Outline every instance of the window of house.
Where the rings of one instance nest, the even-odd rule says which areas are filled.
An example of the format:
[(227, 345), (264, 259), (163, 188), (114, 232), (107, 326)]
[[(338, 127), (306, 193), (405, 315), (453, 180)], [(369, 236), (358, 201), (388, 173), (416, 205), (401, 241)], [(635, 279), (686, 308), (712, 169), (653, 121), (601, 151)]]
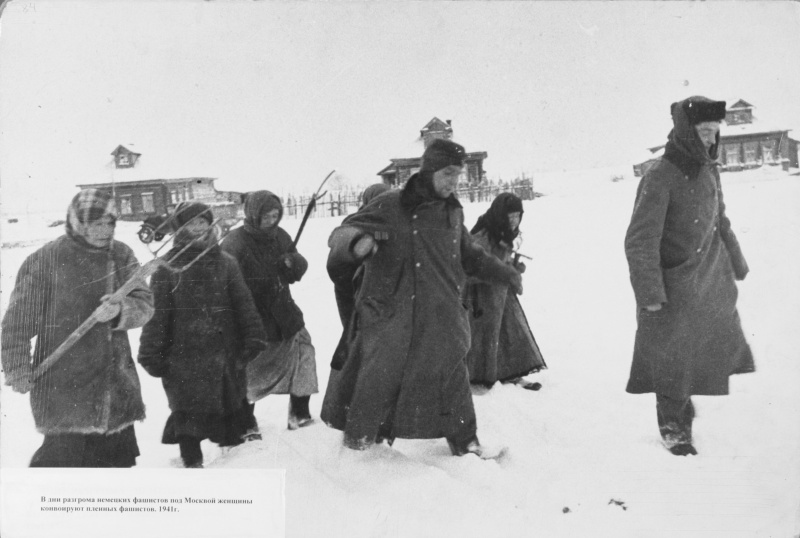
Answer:
[(130, 166), (129, 156), (126, 154), (119, 154), (118, 157), (117, 166), (120, 167), (126, 167)]
[(141, 196), (142, 200), (143, 212), (148, 213), (155, 213), (153, 193), (149, 192), (150, 193), (142, 193)]
[(750, 164), (757, 162), (757, 154), (758, 142), (748, 142), (744, 144), (744, 162)]
[(128, 215), (132, 214), (131, 195), (120, 196), (120, 213), (123, 215)]
[(740, 145), (736, 144), (725, 145), (725, 150), (726, 164), (731, 165), (740, 164)]
[(775, 151), (775, 141), (773, 140), (761, 141), (762, 156), (763, 162), (775, 162), (776, 158)]

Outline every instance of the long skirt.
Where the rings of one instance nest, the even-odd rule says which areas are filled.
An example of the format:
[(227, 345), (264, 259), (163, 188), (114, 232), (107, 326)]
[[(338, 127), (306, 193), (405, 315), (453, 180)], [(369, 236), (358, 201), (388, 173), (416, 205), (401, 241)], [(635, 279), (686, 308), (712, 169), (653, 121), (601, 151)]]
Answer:
[(513, 292), (508, 292), (503, 307), (501, 319), (497, 319), (499, 313), (487, 312), (481, 317), (471, 320), (472, 338), (472, 345), (467, 357), (471, 383), (482, 384), (490, 386), (499, 381), (506, 381), (536, 372), (547, 367), (518, 299)]
[(248, 390), (248, 398), (249, 402), (255, 402), (271, 394), (290, 394), (296, 396), (309, 396), (318, 392), (318, 383), (316, 369), (315, 350), (312, 344), (310, 335), (305, 327), (293, 337), (288, 340), (273, 342), (268, 342), (268, 347), (258, 357), (248, 364), (247, 370)]

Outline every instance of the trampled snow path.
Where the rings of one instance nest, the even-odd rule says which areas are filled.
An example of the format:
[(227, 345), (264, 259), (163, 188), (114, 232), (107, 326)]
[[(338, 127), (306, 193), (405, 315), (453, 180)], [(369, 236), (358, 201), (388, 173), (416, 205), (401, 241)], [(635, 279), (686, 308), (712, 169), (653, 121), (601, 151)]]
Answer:
[[(444, 440), (417, 441), (397, 440), (392, 448), (381, 446), (361, 454), (341, 448), (341, 434), (321, 424), (291, 433), (285, 428), (288, 397), (268, 397), (255, 407), (265, 439), (223, 452), (205, 442), (203, 448), (210, 467), (263, 467), (287, 469), (287, 536), (409, 537), (462, 536), (788, 537), (800, 533), (800, 344), (800, 178), (772, 169), (722, 175), (729, 215), (752, 271), (740, 287), (739, 311), (756, 357), (757, 373), (733, 378), (730, 397), (696, 397), (697, 417), (695, 428), (698, 457), (676, 458), (659, 446), (653, 395), (632, 396), (624, 393), (635, 330), (634, 304), (622, 245), (637, 183), (633, 178), (611, 183), (608, 172), (598, 171), (536, 179), (536, 189), (548, 195), (525, 204), (523, 252), (536, 258), (528, 264), (521, 301), (550, 369), (532, 377), (545, 385), (539, 393), (502, 385), (474, 397), (482, 442), (510, 446), (510, 458), (501, 463), (450, 457)], [(332, 290), (324, 270), (327, 234), (341, 219), (321, 218), (310, 220), (299, 247), (311, 264), (308, 275), (292, 288), (316, 347), (321, 394), (311, 398), (312, 411), (317, 417), (328, 374), (328, 363), (340, 331)], [(0, 449), (3, 466), (24, 466), (39, 443), (25, 399), (4, 388), (2, 395), (2, 433)], [(140, 371), (149, 418), (137, 427), (143, 467), (175, 466), (178, 447), (159, 444), (168, 409), (160, 382)], [(20, 263), (37, 245), (2, 250), (3, 308)], [(3, 240), (59, 235), (58, 229), (3, 226)], [(146, 250), (134, 237), (136, 225), (121, 224), (117, 236), (135, 248), (140, 260), (146, 260)], [(464, 206), (469, 225), (489, 206), (484, 203)], [(300, 222), (290, 220), (283, 224), (292, 235)], [(139, 331), (129, 333), (135, 353)]]

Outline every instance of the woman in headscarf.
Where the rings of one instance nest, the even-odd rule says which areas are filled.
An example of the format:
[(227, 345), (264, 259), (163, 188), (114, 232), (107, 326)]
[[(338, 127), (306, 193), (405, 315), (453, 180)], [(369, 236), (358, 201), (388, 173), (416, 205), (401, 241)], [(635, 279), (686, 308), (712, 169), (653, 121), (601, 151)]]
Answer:
[[(249, 192), (244, 203), (245, 221), (243, 226), (233, 230), (223, 242), (222, 248), (238, 261), (257, 308), (259, 316), (267, 332), (267, 349), (247, 368), (248, 390), (251, 413), (255, 402), (270, 394), (290, 394), (290, 401), (287, 423), (288, 429), (293, 430), (311, 425), (314, 421), (309, 410), (310, 396), (318, 392), (315, 351), (305, 324), (302, 312), (292, 298), (289, 286), (302, 278), (308, 267), (306, 259), (296, 251), (290, 236), (279, 224), (283, 215), (283, 206), (279, 198), (268, 190)], [(250, 434), (259, 436), (254, 417)]]
[(241, 443), (248, 426), (245, 367), (265, 346), (265, 335), (253, 302), (236, 261), (216, 246), (210, 207), (198, 202), (186, 202), (178, 205), (173, 218), (177, 229), (173, 247), (167, 254), (169, 267), (160, 267), (151, 277), (156, 313), (142, 330), (138, 360), (149, 374), (161, 378), (171, 409), (162, 437), (164, 444), (178, 444), (184, 467), (202, 467), (203, 459), (200, 443), (206, 438), (222, 446), (234, 446)]
[[(540, 390), (541, 383), (528, 381), (522, 377), (547, 367), (517, 298), (507, 284), (482, 282), (472, 278), (466, 290), (466, 303), (470, 310), (471, 346), (467, 356), (467, 361), (471, 383), (492, 387), (495, 382), (514, 383), (528, 390)], [(514, 258), (514, 243), (519, 237), (519, 227), (523, 214), (522, 199), (511, 193), (501, 193), (495, 199), (488, 210), (478, 220), (471, 232), (476, 243), (504, 263), (514, 266), (521, 274), (525, 269), (525, 264)]]
[[(140, 327), (153, 315), (153, 297), (145, 282), (139, 278), (131, 292), (119, 301), (113, 300), (110, 295), (133, 277), (139, 266), (131, 248), (113, 238), (116, 222), (115, 200), (107, 192), (90, 189), (79, 192), (73, 199), (68, 209), (65, 234), (30, 255), (20, 269), (2, 324), (2, 362), (6, 383), (17, 393), (31, 392), (31, 405), (37, 430), (44, 435), (44, 441), (31, 460), (30, 467), (133, 467), (139, 452), (133, 424), (145, 417), (139, 382), (126, 331)], [(34, 371), (99, 307), (95, 317), (98, 322), (41, 376), (34, 380)], [(36, 346), (31, 357), (31, 340), (35, 336)]]

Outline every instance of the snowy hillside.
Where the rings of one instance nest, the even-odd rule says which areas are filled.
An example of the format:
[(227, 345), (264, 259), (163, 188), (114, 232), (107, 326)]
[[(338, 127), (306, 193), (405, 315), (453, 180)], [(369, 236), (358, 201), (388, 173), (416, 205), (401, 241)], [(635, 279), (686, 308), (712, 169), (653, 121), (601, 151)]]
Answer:
[[(530, 377), (544, 384), (538, 393), (500, 384), (474, 397), (481, 441), (509, 446), (511, 456), (502, 463), (450, 456), (445, 440), (413, 441), (398, 439), (392, 448), (380, 446), (362, 453), (341, 449), (341, 433), (320, 424), (290, 433), (286, 428), (287, 396), (268, 397), (255, 406), (264, 439), (224, 452), (205, 442), (206, 467), (263, 467), (287, 469), (287, 537), (519, 537), (790, 537), (800, 534), (800, 269), (800, 176), (768, 169), (722, 175), (728, 213), (752, 271), (740, 288), (739, 312), (756, 358), (757, 373), (733, 378), (730, 397), (695, 397), (697, 457), (675, 457), (660, 446), (653, 395), (634, 396), (625, 393), (635, 330), (635, 308), (622, 244), (638, 183), (633, 177), (614, 182), (608, 170), (535, 178), (535, 189), (546, 196), (525, 203), (522, 252), (531, 256), (520, 299), (550, 369)], [(316, 347), (321, 393), (311, 398), (312, 414), (318, 418), (331, 356), (341, 330), (330, 282), (325, 272), (326, 239), (340, 218), (310, 219), (298, 248), (310, 262), (309, 273), (292, 290)], [(140, 370), (148, 418), (136, 427), (141, 454), (139, 467), (178, 467), (178, 447), (159, 444), (168, 409), (160, 382)], [(2, 466), (24, 467), (42, 439), (34, 430), (27, 399), (2, 387)], [(20, 245), (2, 250), (2, 307), (4, 311), (16, 272), (25, 257), (62, 229), (23, 221), (2, 227), (3, 243)], [(120, 223), (116, 236), (134, 248), (141, 262), (148, 258), (148, 249), (135, 238), (136, 224)], [(482, 203), (464, 206), (469, 226), (489, 205)], [(300, 221), (287, 219), (282, 225), (293, 235)], [(129, 333), (135, 354), (140, 331)]]

